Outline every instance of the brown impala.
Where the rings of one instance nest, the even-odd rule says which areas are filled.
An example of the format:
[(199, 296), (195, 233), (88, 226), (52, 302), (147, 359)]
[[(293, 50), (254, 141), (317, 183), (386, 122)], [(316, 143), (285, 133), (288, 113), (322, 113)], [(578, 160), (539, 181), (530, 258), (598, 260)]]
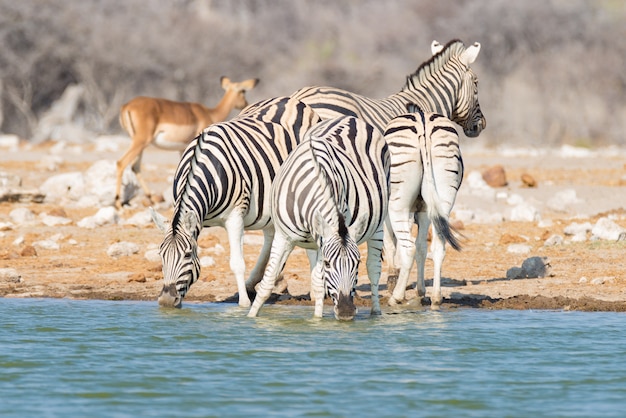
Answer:
[(152, 142), (158, 147), (164, 149), (177, 150), (182, 153), (188, 144), (194, 138), (205, 128), (212, 124), (224, 121), (233, 109), (242, 109), (247, 106), (245, 91), (252, 89), (258, 83), (259, 79), (251, 79), (240, 82), (232, 82), (228, 77), (221, 77), (221, 86), (226, 91), (219, 103), (212, 109), (198, 103), (186, 102), (177, 102), (160, 98), (136, 97), (121, 107), (120, 114), (120, 124), (129, 135), (132, 141), (129, 149), (117, 162), (117, 172), (115, 205), (119, 208), (126, 202), (121, 202), (120, 194), (123, 171), (132, 162), (132, 168), (146, 196), (150, 199), (151, 193), (140, 175), (142, 151)]

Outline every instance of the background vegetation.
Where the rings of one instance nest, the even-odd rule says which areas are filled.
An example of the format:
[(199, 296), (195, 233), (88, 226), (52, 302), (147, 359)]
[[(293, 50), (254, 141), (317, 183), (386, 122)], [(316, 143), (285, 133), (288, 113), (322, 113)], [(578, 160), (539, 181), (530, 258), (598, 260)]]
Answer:
[(480, 78), (480, 101), (489, 124), (482, 137), (491, 144), (552, 145), (567, 143), (582, 145), (626, 144), (626, 2), (619, 0), (314, 0), (0, 0), (0, 131), (31, 138), (44, 112), (72, 84), (81, 84), (85, 90), (73, 121), (94, 133), (121, 133), (117, 120), (119, 105), (139, 94), (215, 104), (221, 96), (219, 77), (225, 74), (236, 81), (257, 76), (262, 81), (248, 96), (250, 102), (290, 93), (305, 85), (320, 84), (337, 86), (374, 97), (384, 97), (400, 90), (407, 76), (430, 56), (430, 43), (434, 38), (443, 43), (458, 37), (468, 44), (478, 41), (483, 45), (474, 69)]

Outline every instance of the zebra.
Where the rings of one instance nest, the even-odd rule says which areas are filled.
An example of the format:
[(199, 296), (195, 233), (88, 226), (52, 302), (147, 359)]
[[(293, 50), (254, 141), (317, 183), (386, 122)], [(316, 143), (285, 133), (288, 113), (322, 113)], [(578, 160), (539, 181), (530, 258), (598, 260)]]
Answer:
[(430, 111), (446, 116), (463, 127), (465, 134), (469, 137), (477, 137), (486, 126), (486, 120), (480, 108), (478, 97), (478, 79), (470, 67), (477, 57), (481, 46), (478, 42), (466, 48), (461, 40), (453, 40), (444, 46), (435, 40), (431, 45), (432, 57), (406, 78), (406, 83), (400, 92), (383, 99), (374, 99), (336, 88), (315, 86), (302, 88), (292, 93), (291, 97), (298, 99), (313, 107), (322, 119), (327, 119), (345, 115), (358, 117), (383, 132), (388, 122), (393, 118), (406, 113), (406, 104), (415, 103), (424, 111)]
[[(397, 283), (389, 300), (389, 305), (394, 305), (404, 300), (407, 282), (414, 259), (418, 264), (417, 296), (425, 296), (424, 267), (427, 251), (427, 237), (429, 225), (433, 223), (433, 255), (434, 269), (432, 305), (437, 307), (442, 301), (440, 284), (442, 264), (445, 256), (445, 246), (446, 242), (457, 251), (461, 250), (461, 246), (449, 223), (449, 215), (455, 201), (457, 192), (462, 182), (464, 168), (457, 133), (453, 123), (447, 117), (431, 112), (423, 112), (418, 106), (411, 104), (406, 107), (410, 113), (396, 117), (388, 125), (383, 135), (391, 152), (391, 175), (390, 198), (387, 222), (387, 229), (392, 231), (397, 241), (397, 250), (401, 264)], [(411, 231), (415, 220), (418, 225), (418, 233), (416, 241)]]
[(381, 314), (378, 290), (378, 284), (381, 272), (381, 257), (383, 242), (383, 227), (388, 207), (390, 158), (387, 146), (380, 132), (370, 125), (356, 118), (347, 116), (321, 122), (311, 129), (280, 169), (272, 186), (271, 201), (275, 234), (269, 261), (248, 316), (255, 317), (270, 294), (277, 277), (283, 269), (290, 253), (295, 246), (306, 248), (311, 266), (311, 296), (315, 303), (314, 317), (322, 317), (324, 289), (333, 301), (335, 317), (340, 320), (351, 320), (357, 314), (353, 299), (360, 260), (358, 245), (367, 241), (367, 271), (371, 286), (371, 315)]
[[(230, 266), (236, 278), (240, 307), (250, 307), (248, 289), (252, 293), (255, 285), (260, 281), (268, 259), (274, 231), (270, 216), (270, 187), (276, 172), (287, 156), (300, 142), (307, 130), (320, 120), (312, 109), (303, 103), (288, 97), (278, 97), (259, 103), (253, 108), (226, 122), (211, 125), (192, 141), (184, 152), (177, 168), (173, 183), (174, 211), (170, 225), (166, 227), (165, 218), (153, 210), (153, 220), (165, 235), (160, 247), (160, 253), (163, 265), (164, 285), (158, 299), (160, 306), (180, 307), (183, 299), (190, 287), (199, 277), (200, 269), (197, 252), (197, 239), (204, 226), (220, 226), (226, 228), (230, 245)], [(243, 255), (243, 230), (264, 230), (264, 243), (259, 258), (247, 281), (244, 280), (245, 266)]]

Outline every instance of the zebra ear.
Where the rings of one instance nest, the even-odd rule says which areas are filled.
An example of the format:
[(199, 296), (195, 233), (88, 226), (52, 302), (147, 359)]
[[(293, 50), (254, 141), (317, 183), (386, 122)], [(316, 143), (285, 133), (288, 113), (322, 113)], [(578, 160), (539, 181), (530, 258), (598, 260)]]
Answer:
[(183, 214), (182, 220), (183, 226), (188, 233), (192, 236), (197, 226), (197, 219), (194, 213), (192, 212), (187, 212)]
[(460, 59), (464, 64), (468, 66), (473, 63), (476, 59), (479, 53), (481, 47), (480, 43), (476, 42), (471, 46), (469, 47), (461, 54)]
[(155, 211), (153, 207), (149, 208), (151, 215), (152, 219), (155, 224), (160, 231), (164, 233), (165, 233), (167, 229), (167, 225), (169, 222), (166, 217)]
[(315, 210), (314, 218), (313, 223), (314, 230), (318, 236), (318, 246), (321, 246), (321, 238), (328, 236), (332, 232), (329, 225), (319, 210)]
[(431, 49), (432, 55), (435, 55), (442, 51), (444, 47), (442, 44), (435, 40), (433, 40), (431, 44)]

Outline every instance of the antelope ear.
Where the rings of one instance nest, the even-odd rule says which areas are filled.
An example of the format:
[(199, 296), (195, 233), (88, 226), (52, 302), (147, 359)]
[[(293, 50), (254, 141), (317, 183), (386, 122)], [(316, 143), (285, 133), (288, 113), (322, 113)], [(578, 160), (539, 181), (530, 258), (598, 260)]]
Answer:
[(481, 47), (480, 43), (476, 42), (471, 46), (469, 47), (461, 54), (460, 59), (464, 64), (468, 66), (473, 63), (476, 59), (479, 53)]
[(242, 89), (246, 91), (252, 89), (257, 85), (260, 80), (257, 78), (253, 78), (255, 79), (250, 79), (243, 82), (242, 83)]
[(166, 232), (167, 228), (167, 224), (170, 224), (169, 223), (168, 219), (159, 213), (155, 211), (153, 207), (149, 208), (151, 215), (152, 219), (155, 224), (160, 231), (164, 233)]
[(183, 226), (189, 235), (192, 236), (197, 226), (197, 219), (194, 213), (192, 212), (185, 212), (182, 218), (183, 224)]
[(442, 51), (444, 47), (441, 43), (435, 40), (433, 40), (431, 44), (431, 49), (432, 55), (435, 55)]
[(227, 90), (231, 83), (231, 81), (228, 77), (224, 76), (223, 76), (220, 78), (221, 86), (224, 90)]

